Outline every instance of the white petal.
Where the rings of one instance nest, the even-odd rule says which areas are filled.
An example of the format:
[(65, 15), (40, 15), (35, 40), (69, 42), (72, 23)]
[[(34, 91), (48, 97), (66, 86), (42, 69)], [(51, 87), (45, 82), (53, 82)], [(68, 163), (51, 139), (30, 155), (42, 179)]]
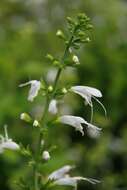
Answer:
[(89, 103), (92, 96), (98, 97), (102, 97), (102, 92), (101, 94), (100, 90), (97, 89), (92, 87), (84, 86), (75, 86), (71, 87), (71, 90), (76, 93), (83, 97), (83, 98)]
[(31, 81), (31, 87), (29, 92), (28, 99), (29, 101), (33, 101), (36, 96), (37, 96), (39, 91), (41, 87), (41, 82), (39, 81), (33, 80), (35, 81)]
[(64, 166), (61, 168), (51, 173), (48, 178), (50, 180), (56, 180), (64, 177), (73, 167), (74, 166), (67, 165), (65, 166)]
[(29, 101), (33, 101), (33, 99), (37, 96), (39, 91), (41, 87), (41, 82), (36, 80), (32, 80), (23, 84), (20, 84), (19, 87), (23, 87), (30, 84), (31, 86), (30, 91), (29, 89), (28, 99)]
[(18, 150), (19, 149), (19, 145), (10, 139), (9, 139), (5, 142), (3, 142), (3, 145), (2, 145), (4, 149)]
[(58, 110), (57, 107), (57, 102), (54, 98), (53, 100), (50, 101), (52, 102), (50, 102), (48, 111), (53, 114), (56, 114)]
[(74, 127), (76, 127), (74, 128), (82, 133), (82, 135), (84, 135), (83, 128), (81, 124), (87, 124), (87, 123), (83, 118), (75, 116), (69, 115), (65, 115), (60, 117), (59, 116), (59, 121), (64, 124), (70, 125)]
[(102, 95), (101, 91), (95, 88), (91, 87), (85, 86), (87, 92), (93, 96), (98, 97), (102, 97)]

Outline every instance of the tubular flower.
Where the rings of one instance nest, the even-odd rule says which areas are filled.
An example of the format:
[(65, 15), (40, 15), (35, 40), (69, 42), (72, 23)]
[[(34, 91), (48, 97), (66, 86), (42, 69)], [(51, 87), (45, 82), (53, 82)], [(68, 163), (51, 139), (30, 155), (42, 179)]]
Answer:
[(11, 139), (8, 138), (7, 130), (5, 127), (5, 137), (1, 135), (0, 138), (0, 153), (3, 153), (5, 149), (15, 150), (19, 150), (19, 145)]
[(83, 124), (87, 125), (87, 128), (93, 130), (95, 133), (95, 131), (99, 133), (101, 129), (102, 128), (99, 128), (94, 125), (90, 123), (89, 123), (81, 117), (74, 116), (70, 115), (64, 115), (58, 118), (58, 119), (61, 123), (69, 125), (75, 128), (76, 130), (81, 132), (83, 137), (84, 134), (83, 127), (81, 124)]
[(20, 84), (19, 87), (23, 87), (29, 85), (31, 85), (31, 87), (29, 91), (28, 97), (28, 101), (31, 101), (32, 102), (36, 96), (37, 96), (39, 91), (41, 87), (41, 82), (36, 80), (32, 80), (23, 84)]
[(102, 96), (102, 95), (101, 91), (95, 88), (86, 86), (72, 86), (70, 90), (75, 93), (79, 95), (85, 99), (86, 106), (88, 103), (91, 107), (91, 120), (92, 122), (93, 113), (93, 109), (92, 98), (96, 100), (101, 106), (103, 109), (105, 113), (106, 116), (106, 110), (104, 106), (97, 98), (103, 97)]
[(57, 105), (57, 101), (54, 99), (53, 98), (50, 102), (48, 110), (50, 113), (55, 114), (58, 112)]
[(66, 176), (67, 173), (73, 168), (74, 168), (74, 166), (66, 165), (60, 168), (61, 169), (56, 170), (49, 175), (48, 178), (50, 180), (57, 180), (62, 178)]
[(64, 185), (76, 187), (74, 188), (76, 189), (78, 181), (83, 180), (87, 181), (93, 184), (99, 183), (100, 181), (95, 179), (89, 178), (85, 178), (80, 176), (72, 177), (68, 174), (69, 171), (75, 167), (68, 165), (66, 165), (50, 174), (48, 178), (48, 180), (52, 180), (54, 185)]
[(84, 98), (87, 104), (89, 104), (91, 106), (92, 105), (92, 101), (91, 100), (93, 96), (93, 98), (96, 97), (102, 97), (102, 93), (98, 89), (86, 86), (73, 86), (72, 88), (71, 86), (71, 91), (72, 91), (77, 94), (78, 94)]
[(86, 122), (83, 118), (75, 116), (69, 115), (64, 115), (60, 117), (59, 116), (59, 121), (64, 124), (70, 125), (76, 129), (76, 130), (81, 132), (83, 137), (84, 133), (83, 128), (81, 124), (87, 124), (87, 120)]

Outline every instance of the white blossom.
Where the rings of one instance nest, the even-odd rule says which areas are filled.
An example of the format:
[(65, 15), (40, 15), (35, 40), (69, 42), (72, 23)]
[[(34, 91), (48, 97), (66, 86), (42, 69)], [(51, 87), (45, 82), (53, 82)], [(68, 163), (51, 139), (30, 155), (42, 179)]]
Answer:
[(87, 104), (88, 103), (90, 106), (91, 104), (91, 98), (94, 97), (102, 97), (102, 93), (98, 89), (86, 86), (73, 86), (72, 88), (71, 86), (71, 91), (73, 91), (73, 92), (78, 94), (84, 98)]
[(74, 168), (74, 166), (66, 165), (60, 168), (61, 169), (56, 170), (49, 175), (48, 178), (50, 180), (57, 180), (66, 176), (67, 173), (73, 168)]
[(42, 158), (46, 161), (48, 161), (50, 159), (50, 155), (48, 151), (44, 150), (46, 151), (43, 151), (42, 156)]
[(82, 177), (80, 176), (72, 177), (67, 173), (72, 169), (75, 167), (68, 165), (66, 165), (50, 174), (48, 178), (48, 180), (54, 181), (52, 182), (54, 183), (52, 184), (57, 185), (72, 186), (76, 188), (74, 189), (76, 189), (78, 181), (82, 180), (87, 181), (93, 184), (99, 183), (100, 181), (95, 179)]
[(31, 87), (29, 91), (28, 97), (28, 101), (31, 101), (32, 102), (36, 96), (37, 96), (39, 91), (41, 87), (41, 82), (36, 80), (32, 80), (23, 84), (20, 84), (19, 87), (23, 87), (29, 85), (31, 85)]
[(84, 134), (83, 128), (82, 124), (85, 124), (87, 127), (87, 129), (92, 131), (92, 129), (95, 134), (95, 132), (99, 134), (101, 130), (102, 129), (98, 127), (90, 123), (89, 123), (81, 117), (74, 116), (70, 115), (64, 115), (60, 117), (59, 116), (58, 121), (59, 121), (64, 124), (70, 125), (71, 126), (75, 128), (76, 130), (81, 132), (83, 136)]
[(75, 116), (69, 115), (64, 115), (60, 117), (59, 116), (59, 121), (64, 124), (70, 125), (76, 129), (76, 130), (81, 132), (82, 134), (83, 136), (84, 134), (83, 128), (81, 124), (88, 124), (87, 121), (86, 122), (83, 118)]
[(75, 93), (79, 95), (85, 99), (85, 103), (90, 105), (91, 107), (92, 108), (93, 108), (92, 99), (92, 98), (94, 99), (101, 105), (105, 112), (105, 116), (106, 114), (106, 110), (104, 106), (97, 98), (103, 97), (102, 96), (102, 95), (101, 91), (95, 88), (86, 86), (72, 86), (70, 90)]
[(8, 135), (6, 126), (4, 127), (5, 131), (5, 137), (1, 135), (0, 136), (0, 153), (3, 153), (5, 149), (15, 150), (19, 150), (19, 145), (11, 139), (8, 138)]
[(57, 105), (57, 101), (54, 99), (53, 98), (50, 102), (48, 110), (50, 113), (55, 114), (58, 112)]
[(13, 139), (9, 139), (5, 141), (0, 145), (4, 148), (2, 149), (6, 149), (17, 150), (19, 149), (19, 145), (13, 141), (11, 140)]

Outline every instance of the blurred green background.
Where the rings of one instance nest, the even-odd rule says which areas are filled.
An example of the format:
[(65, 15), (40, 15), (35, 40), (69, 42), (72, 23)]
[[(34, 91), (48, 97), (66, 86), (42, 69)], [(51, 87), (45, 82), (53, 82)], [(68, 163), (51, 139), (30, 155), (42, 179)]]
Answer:
[[(36, 113), (43, 108), (43, 100), (37, 98), (33, 104), (27, 102), (27, 98), (28, 88), (20, 89), (18, 85), (30, 79), (40, 79), (43, 74), (48, 74), (48, 69), (52, 70), (52, 66), (46, 61), (45, 56), (48, 52), (53, 54), (59, 56), (63, 53), (64, 47), (63, 42), (56, 38), (55, 34), (58, 28), (67, 30), (66, 25), (66, 16), (74, 16), (80, 12), (85, 12), (91, 19), (94, 26), (94, 30), (91, 36), (92, 42), (84, 46), (77, 53), (80, 59), (81, 64), (77, 70), (65, 70), (62, 83), (76, 84), (92, 86), (98, 88), (102, 91), (103, 95), (102, 101), (107, 109), (108, 115), (106, 119), (102, 110), (96, 103), (94, 106), (94, 123), (103, 128), (100, 138), (93, 138), (87, 134), (83, 137), (77, 132), (69, 126), (52, 126), (48, 136), (49, 144), (60, 145), (52, 153), (52, 160), (41, 169), (46, 174), (66, 164), (76, 164), (77, 167), (72, 175), (78, 175), (100, 179), (103, 183), (93, 186), (87, 183), (79, 183), (79, 190), (127, 190), (127, 0), (63, 0), (0, 0), (0, 133), (3, 133), (3, 125), (7, 123), (10, 136), (17, 142), (21, 142), (25, 145), (29, 144), (34, 146), (37, 135), (35, 129), (19, 120), (20, 112)], [(19, 189), (13, 182), (21, 176), (29, 176), (29, 172), (26, 167), (26, 160), (19, 153), (7, 152), (4, 154), (0, 155), (0, 190), (6, 190)], [(85, 107), (83, 101), (80, 97), (76, 96), (69, 96), (65, 99), (67, 103), (61, 106), (61, 110), (77, 115), (82, 116), (88, 121), (90, 117), (90, 111), (89, 107)]]

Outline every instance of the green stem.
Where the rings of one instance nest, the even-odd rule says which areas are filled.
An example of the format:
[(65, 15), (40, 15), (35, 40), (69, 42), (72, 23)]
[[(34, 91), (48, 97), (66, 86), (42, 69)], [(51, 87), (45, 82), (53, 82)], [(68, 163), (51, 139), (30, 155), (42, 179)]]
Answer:
[[(54, 97), (56, 90), (59, 79), (63, 68), (59, 68), (57, 72), (55, 80), (53, 86), (53, 91), (51, 96), (46, 98), (46, 103), (45, 108), (43, 114), (43, 116), (41, 124), (43, 126), (45, 126), (46, 122), (46, 118), (48, 117), (46, 117), (48, 113), (48, 110), (51, 99)], [(39, 134), (39, 139), (37, 147), (36, 157), (36, 161), (35, 165), (36, 165), (34, 169), (34, 186), (35, 190), (39, 190), (39, 186), (38, 171), (38, 165), (39, 159), (41, 152), (41, 141), (43, 137), (42, 129), (41, 127)], [(74, 29), (74, 32), (71, 37), (69, 41), (67, 46), (66, 47), (64, 54), (61, 60), (61, 63), (64, 64), (64, 62), (68, 54), (69, 49), (71, 45), (72, 41), (74, 37), (74, 34), (76, 29)]]

